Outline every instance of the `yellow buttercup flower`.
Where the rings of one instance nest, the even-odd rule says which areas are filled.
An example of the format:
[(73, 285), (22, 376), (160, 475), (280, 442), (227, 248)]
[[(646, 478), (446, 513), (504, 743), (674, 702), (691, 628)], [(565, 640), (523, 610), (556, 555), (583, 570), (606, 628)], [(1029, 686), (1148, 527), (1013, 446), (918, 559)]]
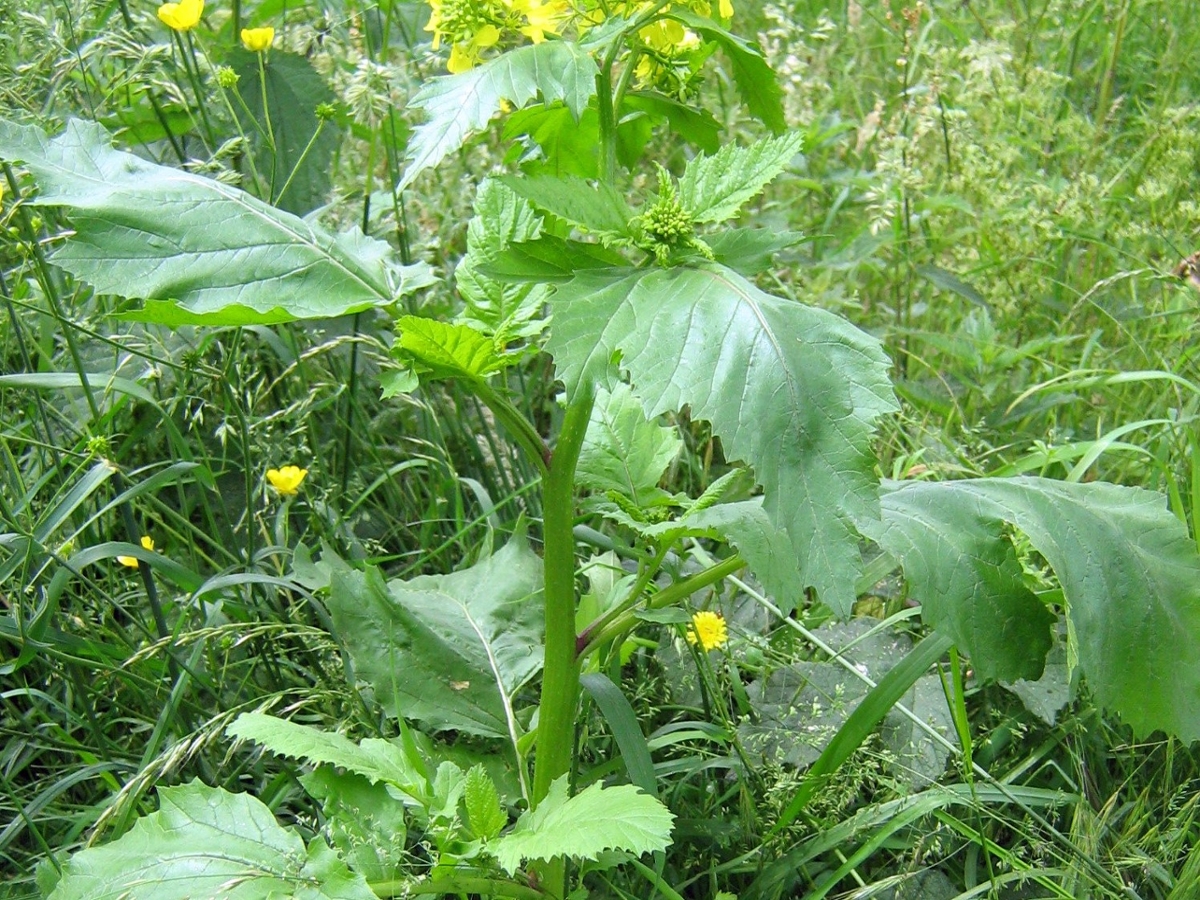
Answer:
[(700, 611), (693, 615), (691, 624), (686, 633), (686, 638), (689, 644), (694, 645), (698, 643), (703, 650), (707, 651), (724, 646), (729, 638), (726, 623), (723, 617), (718, 613), (707, 611)]
[(243, 45), (249, 52), (263, 52), (272, 46), (275, 32), (274, 27), (246, 28), (241, 30), (240, 35)]
[[(118, 555), (116, 558), (121, 565), (135, 569), (139, 567), (139, 560), (135, 557), (122, 555)], [(148, 551), (152, 551), (156, 548), (153, 539), (149, 536), (143, 536), (140, 541), (141, 546)]]
[(284, 496), (291, 496), (297, 494), (300, 486), (309, 471), (294, 465), (289, 465), (279, 469), (269, 469), (266, 474), (271, 486), (280, 494)]
[(157, 11), (157, 16), (162, 22), (175, 31), (184, 32), (194, 29), (199, 23), (204, 7), (204, 0), (179, 0), (179, 2), (168, 2), (161, 5)]

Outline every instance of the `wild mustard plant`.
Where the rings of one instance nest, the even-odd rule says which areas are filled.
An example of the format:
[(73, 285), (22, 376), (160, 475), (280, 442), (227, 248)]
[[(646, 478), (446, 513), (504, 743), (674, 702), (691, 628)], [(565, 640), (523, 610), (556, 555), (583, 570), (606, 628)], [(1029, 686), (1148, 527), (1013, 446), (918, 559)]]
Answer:
[[(566, 859), (580, 861), (579, 880), (626, 860), (657, 889), (663, 878), (632, 857), (666, 847), (672, 817), (659, 800), (652, 762), (635, 720), (622, 750), (631, 784), (579, 784), (576, 748), (582, 665), (618, 665), (625, 641), (656, 618), (682, 612), (701, 648), (728, 637), (716, 620), (677, 610), (690, 596), (750, 566), (787, 611), (812, 601), (849, 615), (863, 570), (864, 537), (904, 564), (932, 632), (863, 698), (781, 811), (772, 831), (786, 830), (891, 706), (954, 643), (969, 651), (980, 679), (1035, 678), (1056, 639), (1058, 616), (1069, 616), (1078, 663), (1102, 702), (1120, 710), (1143, 732), (1160, 726), (1195, 737), (1195, 669), (1173, 625), (1195, 620), (1196, 554), (1157, 496), (1107, 485), (1000, 479), (878, 485), (869, 442), (874, 421), (896, 408), (879, 343), (831, 313), (767, 293), (752, 280), (773, 253), (795, 246), (797, 236), (736, 226), (720, 232), (770, 181), (791, 171), (803, 140), (792, 133), (694, 155), (674, 175), (659, 168), (658, 195), (626, 198), (624, 168), (643, 166), (621, 126), (648, 117), (711, 145), (711, 123), (678, 104), (708, 49), (732, 55), (745, 103), (769, 126), (785, 131), (780, 99), (760, 53), (722, 28), (726, 5), (630, 5), (606, 22), (575, 23), (588, 41), (550, 40), (541, 4), (490, 6), (496, 22), (444, 3), (437, 11), (456, 74), (432, 82), (411, 101), (427, 118), (409, 139), (403, 187), (461, 147), (497, 115), (524, 116), (542, 163), (566, 164), (555, 142), (591, 121), (599, 163), (581, 174), (506, 175), (480, 190), (458, 286), (472, 302), (459, 323), (399, 315), (386, 390), (395, 395), (443, 380), (457, 383), (507, 432), (541, 489), (540, 557), (522, 535), (458, 573), (386, 580), (379, 570), (297, 553), (296, 578), (321, 594), (348, 656), (400, 739), (351, 739), (258, 712), (236, 719), (228, 733), (322, 766), (302, 783), (333, 825), (307, 845), (255, 799), (194, 784), (162, 791), (162, 804), (115, 853), (87, 850), (65, 869), (55, 900), (86, 893), (91, 871), (115, 894), (178, 881), (173, 850), (205, 859), (203, 891), (230, 885), (354, 898), (417, 892), (561, 899), (571, 887)], [(41, 133), (3, 123), (0, 156), (29, 166), (45, 204), (66, 205), (77, 221), (56, 262), (101, 290), (145, 298), (159, 321), (270, 325), (293, 318), (345, 315), (396, 305), (433, 283), (426, 267), (397, 262), (388, 246), (355, 232), (337, 235), (228, 187), (114, 151), (96, 129), (74, 124), (49, 155)], [(659, 486), (679, 443), (656, 417), (685, 407), (710, 422), (730, 458), (746, 459), (754, 491), (723, 477), (692, 498)], [(577, 591), (577, 513), (581, 492), (637, 569), (581, 622)], [(106, 200), (161, 240), (130, 245), (70, 191), (78, 185), (68, 164), (106, 163), (114, 184)], [(528, 361), (549, 356), (562, 386), (553, 427), (526, 414), (513, 387)], [(439, 758), (415, 725), (484, 742), (511, 778)], [(1009, 521), (1060, 575), (1062, 604), (1047, 603), (1024, 583)], [(701, 570), (666, 578), (668, 558), (689, 541), (728, 545)], [(428, 864), (417, 878), (400, 857), (409, 824), (423, 836)], [(198, 212), (203, 227), (164, 220), (154, 206), (168, 201)], [(654, 42), (680, 31), (689, 54), (685, 62)], [(621, 711), (615, 684), (590, 679), (586, 687)], [(232, 260), (255, 275), (234, 286), (219, 279)], [(921, 223), (906, 203), (897, 203), (898, 235)], [(182, 233), (209, 241), (193, 253), (172, 252)], [(305, 476), (295, 467), (275, 488), (296, 491)], [(751, 893), (771, 893), (778, 871), (754, 880)], [(70, 250), (87, 240), (105, 248), (104, 259)], [(1169, 686), (1154, 676), (1167, 661), (1179, 677)], [(223, 432), (249, 447), (249, 424)], [(132, 865), (114, 859), (131, 846), (143, 849)], [(1131, 635), (1154, 634), (1130, 652)], [(945, 694), (963, 696), (960, 676)]]

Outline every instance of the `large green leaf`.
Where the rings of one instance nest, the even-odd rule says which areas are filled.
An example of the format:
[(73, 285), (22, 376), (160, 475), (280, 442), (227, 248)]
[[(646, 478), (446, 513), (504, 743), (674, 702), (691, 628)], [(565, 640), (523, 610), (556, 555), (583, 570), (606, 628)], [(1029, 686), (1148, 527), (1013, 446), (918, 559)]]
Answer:
[[(334, 95), (308, 59), (297, 54), (276, 50), (266, 55), (237, 48), (230, 54), (229, 63), (239, 76), (238, 91), (247, 106), (238, 110), (243, 129), (253, 139), (256, 163), (260, 174), (272, 188), (272, 201), (280, 208), (301, 216), (323, 204), (331, 186), (330, 162), (339, 142), (338, 130), (331, 119), (322, 124), (316, 113), (317, 106), (334, 102)], [(270, 134), (274, 140), (274, 154), (268, 145), (264, 135), (267, 110), (270, 114)]]
[(742, 205), (761, 191), (768, 183), (785, 170), (802, 145), (804, 137), (798, 132), (792, 132), (758, 141), (748, 147), (729, 144), (713, 155), (700, 155), (689, 162), (679, 184), (679, 200), (697, 223), (722, 222), (735, 216)]
[(594, 860), (602, 851), (611, 849), (624, 850), (637, 854), (667, 849), (674, 816), (660, 801), (629, 784), (606, 788), (596, 782), (574, 797), (567, 797), (566, 777), (554, 781), (538, 808), (523, 813), (511, 832), (488, 843), (487, 848), (507, 873), (513, 874), (523, 860), (547, 860), (562, 856)]
[[(993, 571), (1008, 552), (1004, 523), (1015, 525), (1052, 567), (1063, 589), (1079, 666), (1098, 702), (1120, 714), (1139, 734), (1162, 729), (1191, 742), (1200, 735), (1200, 560), (1184, 526), (1169, 511), (1164, 497), (1148, 491), (1100, 483), (1063, 483), (1035, 477), (892, 485), (883, 496), (883, 524), (876, 536), (886, 550), (900, 559), (929, 620), (952, 637), (976, 658), (1011, 661), (1039, 673), (1049, 645), (1046, 615)], [(986, 585), (993, 592), (985, 595), (973, 585)], [(964, 575), (944, 576), (950, 568)]]
[(336, 236), (218, 181), (149, 162), (111, 147), (109, 136), (96, 124), (73, 119), (61, 135), (51, 140), (37, 129), (0, 120), (0, 158), (25, 163), (41, 190), (34, 203), (66, 207), (75, 233), (51, 256), (53, 261), (102, 292), (149, 300), (152, 318), (160, 323), (249, 324), (335, 316), (385, 304), (433, 280), (427, 265), (399, 266), (388, 245), (353, 232)]
[(656, 488), (667, 467), (678, 454), (683, 442), (672, 429), (647, 420), (641, 401), (632, 395), (627, 385), (618, 382), (611, 392), (600, 389), (583, 442), (577, 467), (577, 480), (581, 485), (600, 491), (618, 491), (636, 504), (644, 504), (647, 495)]
[(875, 418), (896, 408), (887, 375), (888, 361), (877, 341), (835, 315), (766, 294), (735, 273), (714, 263), (686, 268), (585, 272), (558, 288), (551, 299), (553, 318), (548, 348), (571, 395), (585, 379), (606, 380), (617, 356), (651, 417), (690, 404), (693, 417), (710, 421), (729, 458), (747, 461), (765, 492), (764, 507), (772, 520), (789, 534), (804, 579), (838, 614), (848, 614), (854, 599), (853, 582), (861, 566), (855, 529), (878, 519), (878, 493), (869, 438)]
[(50, 900), (193, 900), (220, 897), (232, 900), (267, 900), (284, 896), (296, 900), (374, 900), (375, 896), (360, 875), (353, 874), (321, 838), (305, 846), (299, 835), (278, 825), (270, 809), (248, 794), (234, 794), (194, 781), (186, 785), (159, 789), (160, 811), (139, 819), (131, 831), (113, 843), (84, 850), (71, 857)]
[(225, 729), (231, 736), (259, 743), (272, 752), (285, 757), (332, 765), (367, 778), (372, 783), (381, 782), (390, 784), (419, 799), (426, 794), (425, 778), (415, 763), (409, 759), (401, 747), (390, 741), (374, 738), (366, 739), (359, 744), (342, 735), (261, 713), (242, 713)]
[(512, 738), (511, 696), (540, 669), (542, 662), (541, 562), (519, 535), (496, 554), (458, 573), (386, 582), (377, 569), (334, 573), (328, 604), (337, 633), (347, 647), (358, 677), (370, 683), (377, 700), (389, 714), (421, 721), (434, 730), (450, 729), (491, 737)]
[(594, 93), (598, 70), (591, 56), (570, 41), (546, 41), (505, 53), (466, 72), (432, 79), (410, 100), (410, 106), (424, 111), (428, 119), (414, 130), (408, 149), (408, 165), (397, 186), (397, 190), (405, 189), (424, 170), (437, 166), (445, 156), (461, 147), (469, 137), (485, 128), (491, 118), (507, 103), (519, 108), (540, 95), (545, 103), (561, 100), (578, 120)]

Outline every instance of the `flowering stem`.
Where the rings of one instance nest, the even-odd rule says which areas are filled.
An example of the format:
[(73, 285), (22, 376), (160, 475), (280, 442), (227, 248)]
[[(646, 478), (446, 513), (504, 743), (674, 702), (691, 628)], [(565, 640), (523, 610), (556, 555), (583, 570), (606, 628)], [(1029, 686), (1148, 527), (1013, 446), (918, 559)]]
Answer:
[(273, 193), (276, 176), (275, 166), (278, 159), (278, 153), (272, 125), (267, 89), (264, 58), (265, 54), (260, 52), (256, 54), (259, 73), (259, 77), (264, 124), (266, 129), (268, 145), (272, 156), (271, 189)]
[(207, 111), (200, 73), (195, 57), (196, 47), (192, 40), (191, 31), (184, 31), (181, 38), (179, 32), (173, 30), (172, 34), (177, 44), (185, 70), (193, 86), (196, 102), (204, 130), (206, 147), (211, 151), (216, 145), (213, 129), (207, 115)]
[[(738, 555), (734, 555), (683, 581), (672, 584), (655, 594), (646, 605), (647, 609), (663, 608), (683, 600), (692, 594), (731, 575), (745, 566), (745, 561)], [(582, 659), (601, 646), (636, 626), (639, 621), (633, 612), (626, 612), (606, 625), (599, 621), (588, 626), (578, 637), (578, 658)]]
[(314, 146), (324, 129), (326, 122), (325, 118), (319, 118), (317, 127), (288, 176), (283, 186), (273, 200), (272, 205), (279, 205), (304, 161)]
[[(576, 649), (575, 617), (576, 611), (575, 569), (576, 565), (573, 529), (575, 506), (574, 482), (575, 470), (594, 401), (594, 385), (584, 384), (568, 407), (544, 484), (543, 509), (545, 633), (545, 656), (539, 714), (532, 801), (534, 808), (546, 796), (553, 780), (569, 772), (573, 760), (576, 709), (579, 690), (579, 671)], [(565, 863), (560, 857), (542, 868), (544, 888), (554, 897), (565, 896)]]

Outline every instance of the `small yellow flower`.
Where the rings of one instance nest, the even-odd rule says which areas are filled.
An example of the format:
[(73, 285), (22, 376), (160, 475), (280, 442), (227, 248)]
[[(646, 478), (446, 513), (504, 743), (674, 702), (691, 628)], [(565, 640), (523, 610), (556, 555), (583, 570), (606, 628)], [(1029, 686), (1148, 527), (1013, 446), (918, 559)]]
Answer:
[(157, 16), (162, 22), (175, 31), (184, 32), (194, 29), (199, 23), (204, 7), (204, 0), (179, 0), (179, 2), (168, 2), (161, 5), (157, 11)]
[(294, 465), (289, 465), (279, 469), (268, 469), (267, 478), (273, 488), (281, 495), (290, 496), (297, 494), (300, 486), (309, 471)]
[(263, 52), (272, 46), (275, 32), (274, 28), (269, 26), (258, 28), (243, 28), (240, 33), (242, 43), (246, 50), (253, 52)]
[(689, 644), (694, 645), (698, 643), (703, 650), (707, 651), (724, 646), (728, 639), (727, 627), (724, 618), (718, 613), (707, 611), (700, 611), (693, 615), (691, 624), (686, 633), (686, 638)]
[(734, 12), (732, 2), (732, 0), (719, 0), (719, 15), (721, 19), (729, 19), (733, 17)]
[[(139, 561), (136, 557), (120, 555), (115, 558), (121, 565), (135, 569), (139, 567)], [(156, 548), (153, 539), (149, 536), (143, 536), (140, 541), (141, 546), (148, 551), (152, 551)]]

